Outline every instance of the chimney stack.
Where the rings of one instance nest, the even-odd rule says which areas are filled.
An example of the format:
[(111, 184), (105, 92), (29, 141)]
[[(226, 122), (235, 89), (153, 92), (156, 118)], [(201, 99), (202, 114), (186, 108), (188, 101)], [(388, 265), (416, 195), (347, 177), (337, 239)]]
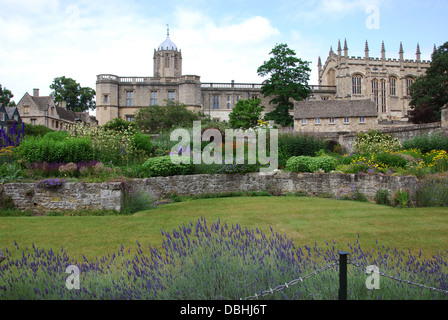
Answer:
[(39, 89), (34, 89), (33, 92), (33, 96), (35, 97), (39, 97)]

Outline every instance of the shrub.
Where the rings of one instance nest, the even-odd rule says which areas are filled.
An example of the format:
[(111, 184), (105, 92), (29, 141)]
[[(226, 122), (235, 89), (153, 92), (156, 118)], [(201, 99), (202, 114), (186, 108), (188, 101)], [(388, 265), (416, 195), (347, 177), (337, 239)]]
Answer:
[(376, 164), (381, 165), (388, 167), (404, 168), (409, 162), (404, 158), (399, 155), (395, 154), (387, 153), (380, 153), (375, 155), (374, 160)]
[(402, 143), (404, 149), (419, 149), (423, 153), (427, 153), (433, 150), (444, 150), (448, 152), (448, 133), (437, 133), (430, 136), (429, 134), (418, 136), (411, 139), (407, 140)]
[(378, 189), (374, 198), (374, 201), (378, 204), (386, 205), (390, 205), (389, 192), (388, 190), (384, 189)]
[(5, 175), (2, 175), (0, 182), (3, 183), (11, 181), (14, 181), (24, 178), (20, 175), (22, 174), (22, 170), (19, 164), (17, 163), (9, 163), (11, 164), (7, 164), (6, 168), (4, 170)]
[(47, 139), (57, 141), (62, 141), (66, 140), (71, 137), (70, 136), (69, 132), (65, 131), (53, 131), (46, 133), (43, 138), (43, 139)]
[(353, 147), (355, 153), (367, 154), (368, 153), (380, 153), (398, 151), (401, 147), (398, 139), (394, 138), (389, 134), (384, 134), (379, 132), (375, 130), (372, 130), (367, 133), (362, 133), (358, 134)]
[(150, 136), (149, 136), (138, 132), (133, 135), (132, 139), (131, 144), (135, 151), (140, 151), (144, 152), (145, 155), (148, 156), (153, 152), (153, 147)]
[(30, 163), (35, 162), (45, 162), (49, 163), (56, 162), (76, 162), (93, 160), (93, 151), (90, 145), (90, 140), (86, 138), (72, 138), (61, 141), (50, 139), (31, 137), (23, 141), (17, 149), (17, 154), (19, 158), (24, 159)]
[(133, 189), (130, 184), (124, 181), (122, 184), (123, 192), (124, 196), (122, 206), (120, 213), (125, 214), (132, 214), (141, 211), (150, 209), (156, 207), (158, 203), (156, 196), (143, 190), (139, 189)]
[(393, 204), (396, 206), (400, 208), (406, 208), (409, 206), (410, 202), (410, 193), (406, 190), (398, 190), (394, 193), (393, 198)]
[(135, 132), (137, 126), (135, 122), (133, 122), (127, 121), (121, 118), (115, 118), (115, 119), (108, 121), (103, 127), (104, 130), (108, 130), (117, 132), (121, 132), (128, 131)]
[(202, 116), (192, 111), (188, 110), (186, 106), (178, 102), (170, 102), (165, 106), (159, 106), (157, 105), (139, 109), (136, 115), (135, 121), (139, 129), (146, 133), (158, 133), (170, 130), (176, 127), (190, 127), (193, 125), (193, 121), (200, 120)]
[(326, 172), (330, 172), (336, 169), (338, 163), (336, 158), (329, 156), (312, 157), (304, 156), (297, 157), (291, 157), (287, 162), (287, 169), (293, 172), (315, 172), (319, 170), (322, 170)]
[(417, 205), (421, 207), (444, 207), (448, 206), (448, 176), (445, 172), (445, 174), (431, 175), (427, 176), (418, 184), (416, 193), (416, 197)]
[(313, 158), (309, 156), (299, 156), (295, 157), (291, 157), (287, 162), (286, 165), (287, 169), (293, 172), (312, 172), (311, 169)]
[(329, 156), (321, 156), (313, 159), (312, 169), (313, 171), (314, 172), (318, 170), (323, 170), (328, 173), (336, 169), (337, 163), (338, 163), (336, 158)]
[(319, 150), (327, 148), (327, 142), (322, 138), (317, 137), (312, 135), (295, 133), (288, 132), (284, 132), (279, 134), (278, 141), (278, 149), (285, 153), (287, 158), (298, 156), (314, 156)]
[(193, 166), (189, 157), (188, 159), (189, 163), (187, 164), (182, 163), (176, 164), (172, 163), (171, 156), (160, 156), (162, 157), (149, 158), (141, 167), (148, 172), (152, 177), (159, 176), (166, 176), (183, 175), (190, 174), (193, 170)]
[(44, 137), (47, 133), (55, 131), (43, 125), (33, 125), (25, 123), (25, 135), (28, 137), (32, 136), (37, 137)]

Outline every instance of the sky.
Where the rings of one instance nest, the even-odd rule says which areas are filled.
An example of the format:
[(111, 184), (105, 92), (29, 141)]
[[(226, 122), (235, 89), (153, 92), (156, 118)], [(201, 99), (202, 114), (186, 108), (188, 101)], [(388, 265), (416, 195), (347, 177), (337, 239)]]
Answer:
[(96, 89), (96, 76), (100, 74), (147, 77), (153, 76), (153, 51), (165, 40), (169, 24), (170, 38), (183, 53), (183, 75), (199, 75), (202, 82), (213, 82), (260, 83), (265, 79), (258, 76), (257, 68), (270, 58), (269, 54), (276, 44), (285, 43), (304, 61), (310, 62), (311, 71), (309, 85), (317, 84), (317, 66), (318, 56), (325, 63), (331, 46), (336, 52), (339, 40), (343, 43), (347, 41), (350, 56), (364, 57), (365, 42), (368, 41), (371, 57), (381, 57), (381, 45), (384, 40), (387, 58), (398, 58), (401, 41), (403, 45), (405, 59), (416, 59), (416, 49), (419, 42), (423, 60), (430, 60), (434, 45), (440, 46), (448, 41), (448, 0), (419, 1), (415, 0), (292, 0), (263, 1), (245, 0), (160, 0), (156, 1), (130, 0), (0, 0), (0, 84), (12, 92), (17, 104), (26, 92), (32, 93), (34, 88), (39, 88), (41, 96), (52, 93), (49, 87), (55, 78), (63, 76), (75, 79), (81, 86)]

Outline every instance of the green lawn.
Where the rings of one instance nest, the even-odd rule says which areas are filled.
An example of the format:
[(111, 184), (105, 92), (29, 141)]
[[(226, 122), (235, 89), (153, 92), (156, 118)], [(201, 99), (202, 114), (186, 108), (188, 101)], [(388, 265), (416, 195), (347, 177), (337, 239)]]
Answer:
[(144, 247), (161, 245), (162, 236), (160, 230), (171, 231), (184, 223), (193, 222), (204, 215), (209, 225), (218, 219), (230, 225), (237, 223), (250, 229), (259, 228), (269, 235), (271, 226), (274, 231), (293, 239), (296, 246), (309, 245), (326, 246), (325, 241), (331, 243), (335, 241), (338, 249), (347, 249), (347, 243), (353, 244), (359, 236), (359, 242), (364, 250), (377, 247), (376, 240), (379, 244), (405, 251), (411, 250), (414, 254), (418, 254), (421, 248), (423, 256), (429, 257), (438, 252), (445, 254), (448, 247), (448, 208), (421, 208), (401, 209), (367, 203), (316, 198), (281, 197), (248, 197), (244, 198), (227, 198), (194, 200), (164, 205), (156, 209), (137, 213), (130, 216), (78, 216), (48, 217), (44, 216), (28, 217), (0, 217), (0, 248), (15, 249), (14, 240), (22, 247), (34, 245), (40, 248), (59, 250), (63, 246), (69, 256), (80, 260), (83, 254), (90, 259), (118, 252), (121, 245), (132, 252), (137, 248), (136, 240)]

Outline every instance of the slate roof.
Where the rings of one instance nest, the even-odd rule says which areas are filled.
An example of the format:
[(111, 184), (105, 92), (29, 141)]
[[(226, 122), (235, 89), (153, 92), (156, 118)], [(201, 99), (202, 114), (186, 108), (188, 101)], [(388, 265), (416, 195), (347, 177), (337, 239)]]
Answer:
[[(13, 119), (14, 113), (16, 112), (17, 108), (18, 107), (6, 107), (5, 109), (9, 119)], [(17, 113), (18, 115), (18, 112)]]
[(356, 117), (378, 117), (378, 111), (375, 102), (370, 100), (326, 100), (322, 101), (299, 101), (295, 102), (294, 113), (294, 119), (313, 118), (333, 118)]
[(43, 96), (37, 97), (30, 95), (30, 97), (34, 100), (38, 107), (41, 111), (45, 111), (47, 110), (47, 106), (52, 104), (53, 100), (51, 96)]
[(61, 107), (56, 107), (56, 111), (60, 118), (60, 119), (72, 122), (74, 122), (76, 117), (75, 112), (71, 111)]

